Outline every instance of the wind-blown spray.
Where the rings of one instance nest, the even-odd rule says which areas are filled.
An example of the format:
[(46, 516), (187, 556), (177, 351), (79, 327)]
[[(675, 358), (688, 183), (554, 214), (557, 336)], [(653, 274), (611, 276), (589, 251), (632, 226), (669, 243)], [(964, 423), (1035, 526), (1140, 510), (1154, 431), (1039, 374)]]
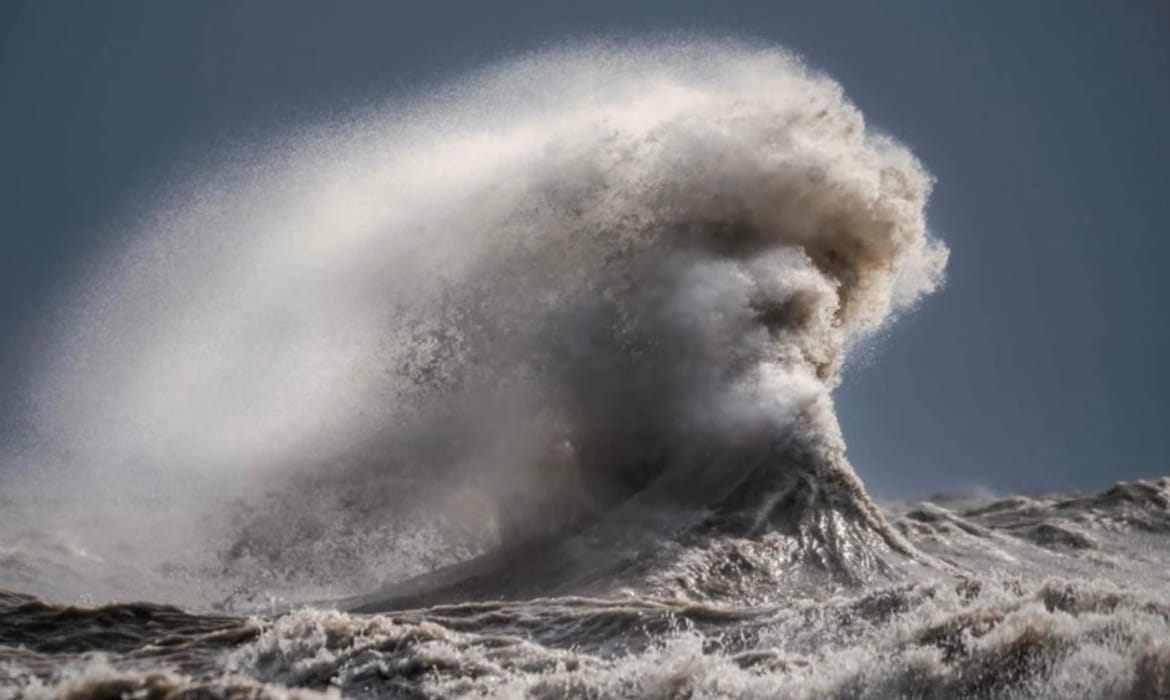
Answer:
[(846, 571), (866, 570), (874, 547), (904, 548), (868, 502), (846, 460), (830, 397), (849, 349), (940, 285), (947, 250), (929, 235), (923, 214), (931, 178), (906, 148), (870, 130), (836, 84), (783, 53), (735, 45), (694, 43), (643, 48), (601, 45), (526, 57), (482, 73), (429, 102), (292, 136), (253, 163), (207, 178), (197, 196), (163, 205), (144, 229), (78, 288), (34, 398), (37, 423), (68, 464), (53, 472), (57, 494), (77, 483), (79, 501), (102, 488), (166, 502), (165, 520), (202, 523), (170, 529), (180, 549), (259, 586), (277, 586), (270, 572), (351, 592), (488, 550), (522, 551), (530, 542), (627, 529), (650, 513), (687, 513), (686, 538), (713, 531), (785, 538), (796, 564), (810, 560)]

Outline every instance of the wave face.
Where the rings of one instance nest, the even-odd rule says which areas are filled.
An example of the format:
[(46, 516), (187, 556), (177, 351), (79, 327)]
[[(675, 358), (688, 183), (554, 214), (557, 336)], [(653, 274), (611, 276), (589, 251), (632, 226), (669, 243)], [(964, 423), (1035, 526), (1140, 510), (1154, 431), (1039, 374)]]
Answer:
[[(491, 561), (563, 548), (565, 540), (620, 532), (646, 535), (628, 549), (655, 549), (660, 538), (782, 535), (786, 558), (853, 579), (879, 570), (882, 551), (914, 555), (869, 502), (846, 460), (830, 396), (849, 350), (940, 285), (947, 250), (929, 236), (923, 214), (931, 178), (906, 148), (870, 130), (836, 84), (779, 51), (702, 43), (641, 48), (609, 44), (536, 55), (490, 69), (417, 104), (292, 135), (164, 201), (134, 237), (73, 291), (30, 404), (39, 442), (17, 503), (52, 502), (56, 517), (74, 512), (76, 546), (118, 560), (121, 570), (134, 570), (135, 594), (191, 602), (192, 591), (140, 583), (161, 557), (172, 572), (199, 570), (203, 598), (261, 589), (291, 599), (354, 593), (471, 558), (478, 579)], [(506, 595), (586, 587), (560, 559), (555, 582), (535, 574), (512, 589), (487, 584), (483, 594)], [(94, 523), (111, 501), (124, 506), (116, 523)], [(582, 554), (571, 567), (617, 566)]]

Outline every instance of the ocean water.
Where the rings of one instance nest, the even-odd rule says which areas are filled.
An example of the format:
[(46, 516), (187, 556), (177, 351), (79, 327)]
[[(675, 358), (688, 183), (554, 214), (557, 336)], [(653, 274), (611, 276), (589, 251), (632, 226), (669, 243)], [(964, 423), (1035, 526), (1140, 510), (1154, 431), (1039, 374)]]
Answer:
[[(0, 593), (0, 694), (12, 697), (108, 698), (113, 697), (274, 697), (915, 698), (1164, 698), (1170, 696), (1170, 598), (1165, 585), (1170, 563), (1164, 541), (1170, 532), (1170, 479), (1120, 484), (1097, 495), (936, 500), (884, 508), (894, 528), (948, 567), (940, 570), (888, 571), (863, 583), (837, 581), (825, 571), (800, 582), (776, 583), (776, 569), (792, 566), (784, 545), (766, 537), (701, 539), (664, 557), (644, 588), (595, 586), (582, 595), (504, 597), (419, 594), (419, 605), (392, 600), (401, 590), (360, 600), (257, 613), (191, 612), (165, 605), (138, 602), (72, 607), (17, 593)], [(513, 580), (519, 567), (541, 567), (540, 554), (530, 553), (487, 574), (492, 582)], [(6, 548), (4, 570), (27, 567), (28, 549)], [(86, 568), (86, 559), (60, 549), (57, 566)]]
[(1170, 698), (1170, 480), (1120, 483), (1098, 494), (942, 496), (890, 504), (871, 499), (849, 461), (832, 400), (844, 366), (944, 283), (948, 248), (933, 235), (924, 214), (933, 178), (908, 147), (871, 128), (835, 82), (780, 50), (748, 43), (676, 40), (653, 43), (589, 43), (519, 57), (408, 99), (282, 131), (269, 142), (220, 154), (187, 181), (168, 184), (62, 294), (43, 324), (43, 356), (30, 358), (20, 434), (5, 438), (0, 467), (0, 697), (137, 698), (389, 697)]

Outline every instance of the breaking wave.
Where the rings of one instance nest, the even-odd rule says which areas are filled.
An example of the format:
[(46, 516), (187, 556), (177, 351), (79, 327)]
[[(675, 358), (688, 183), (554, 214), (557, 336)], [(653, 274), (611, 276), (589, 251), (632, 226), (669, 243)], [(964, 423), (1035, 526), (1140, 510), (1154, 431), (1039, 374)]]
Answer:
[(8, 445), (0, 473), (0, 696), (39, 698), (181, 697), (1014, 698), (1162, 698), (1170, 696), (1169, 478), (1118, 484), (1101, 494), (944, 497), (906, 504), (871, 502), (848, 463), (831, 396), (851, 352), (940, 285), (947, 254), (923, 219), (931, 179), (907, 149), (869, 128), (835, 83), (782, 52), (735, 43), (599, 44), (522, 57), (416, 101), (294, 132), (170, 193), (63, 298), (27, 399), (29, 432)]
[[(143, 226), (69, 293), (30, 399), (36, 438), (6, 478), (12, 509), (26, 525), (48, 510), (64, 543), (112, 565), (106, 595), (232, 603), (269, 594), (292, 600), (366, 593), (394, 580), (408, 583), (355, 606), (395, 600), (597, 592), (604, 581), (651, 588), (666, 566), (708, 572), (684, 577), (688, 593), (719, 597), (735, 586), (709, 570), (730, 536), (766, 547), (738, 578), (811, 568), (851, 581), (881, 571), (886, 555), (923, 559), (869, 502), (847, 461), (831, 398), (849, 352), (941, 284), (947, 251), (929, 235), (923, 213), (932, 180), (908, 149), (870, 128), (836, 83), (782, 52), (739, 44), (697, 42), (640, 47), (607, 43), (522, 57), (410, 104), (294, 133), (163, 199)], [(30, 583), (67, 599), (72, 591), (59, 581)]]

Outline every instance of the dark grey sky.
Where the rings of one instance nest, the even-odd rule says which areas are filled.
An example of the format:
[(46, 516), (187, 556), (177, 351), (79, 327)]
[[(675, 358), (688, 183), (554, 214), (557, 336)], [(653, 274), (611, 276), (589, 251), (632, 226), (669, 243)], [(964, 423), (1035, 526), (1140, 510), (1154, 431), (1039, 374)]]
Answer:
[[(930, 212), (933, 227), (952, 249), (948, 287), (896, 327), (865, 366), (851, 372), (838, 400), (857, 470), (878, 493), (909, 493), (981, 485), (1003, 490), (1094, 487), (1122, 478), (1170, 473), (1166, 457), (1170, 417), (1170, 327), (1162, 311), (1170, 297), (1170, 45), (1170, 2), (629, 2), (528, 3), (224, 2), (9, 2), (0, 5), (0, 391), (9, 396), (20, 381), (20, 359), (38, 351), (31, 328), (52, 292), (142, 208), (137, 203), (231, 148), (315, 116), (376, 103), (517, 51), (593, 34), (683, 30), (749, 37), (788, 46), (838, 79), (872, 122), (908, 143), (939, 179)], [(21, 416), (9, 407), (0, 427), (19, 435)]]

